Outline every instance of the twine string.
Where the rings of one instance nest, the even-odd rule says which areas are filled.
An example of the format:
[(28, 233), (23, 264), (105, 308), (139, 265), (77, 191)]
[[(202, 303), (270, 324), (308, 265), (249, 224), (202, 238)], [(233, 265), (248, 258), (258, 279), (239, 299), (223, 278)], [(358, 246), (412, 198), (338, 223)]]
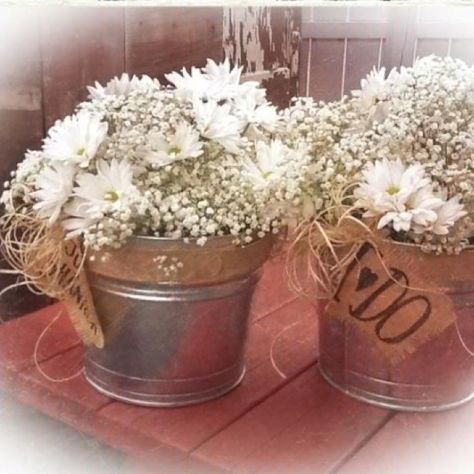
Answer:
[(283, 334), (300, 323), (298, 322), (294, 322), (288, 326), (284, 327), (276, 336), (270, 348), (270, 359), (272, 366), (279, 376), (283, 378), (283, 379), (287, 379), (288, 376), (283, 372), (280, 370), (276, 363), (274, 356), (274, 348), (276, 344), (280, 339)]
[(63, 383), (75, 379), (83, 373), (83, 367), (78, 370), (75, 374), (62, 378), (54, 378), (47, 374), (42, 368), (38, 359), (39, 347), (43, 339), (52, 326), (56, 323), (63, 314), (63, 310), (61, 309), (43, 330), (37, 339), (34, 347), (33, 358), (35, 366), (38, 371), (44, 378), (50, 382), (55, 383)]
[(81, 260), (76, 270), (75, 277), (65, 282), (62, 276), (63, 265), (67, 259), (65, 252), (65, 238), (63, 229), (59, 226), (49, 226), (47, 222), (30, 213), (24, 213), (20, 210), (5, 214), (0, 219), (0, 241), (2, 254), (13, 270), (9, 270), (10, 273), (16, 272), (24, 277), (30, 286), (40, 292), (54, 298), (62, 299), (75, 284), (77, 279), (83, 268), (87, 252), (82, 253)]
[[(313, 218), (304, 220), (294, 231), (292, 240), (288, 250), (286, 262), (286, 271), (290, 287), (295, 293), (310, 299), (332, 299), (336, 293), (340, 283), (349, 264), (355, 259), (362, 246), (367, 243), (373, 247), (377, 259), (387, 277), (395, 284), (404, 289), (438, 295), (445, 295), (443, 288), (421, 288), (405, 284), (394, 277), (391, 270), (386, 265), (379, 249), (382, 239), (375, 233), (373, 223), (366, 224), (352, 215), (354, 208), (342, 204), (329, 210), (335, 210), (340, 214), (335, 221), (328, 222), (327, 209)], [(309, 279), (318, 291), (318, 295), (313, 291), (309, 293), (304, 288), (303, 280)], [(299, 269), (301, 261), (300, 257), (306, 253), (306, 274), (302, 277)]]
[[(12, 204), (14, 211), (3, 214), (0, 218), (0, 249), (3, 256), (12, 269), (0, 270), (0, 273), (19, 275), (24, 279), (8, 286), (0, 291), (0, 297), (9, 291), (22, 286), (27, 286), (33, 293), (46, 295), (61, 300), (65, 299), (69, 291), (76, 283), (85, 263), (86, 252), (82, 252), (81, 259), (71, 279), (64, 281), (63, 272), (68, 260), (64, 231), (60, 226), (50, 226), (47, 221), (39, 219), (30, 211), (25, 208), (15, 209)], [(43, 330), (37, 339), (34, 346), (33, 357), (34, 364), (39, 373), (48, 381), (54, 383), (66, 382), (77, 377), (83, 372), (82, 368), (73, 375), (62, 378), (54, 378), (48, 375), (42, 368), (38, 359), (39, 346), (47, 333), (63, 314), (63, 309), (57, 314)]]
[(469, 355), (474, 357), (474, 352), (471, 350), (470, 349), (465, 342), (464, 339), (461, 334), (458, 323), (458, 318), (456, 318), (455, 323), (456, 331), (460, 342), (464, 349)]

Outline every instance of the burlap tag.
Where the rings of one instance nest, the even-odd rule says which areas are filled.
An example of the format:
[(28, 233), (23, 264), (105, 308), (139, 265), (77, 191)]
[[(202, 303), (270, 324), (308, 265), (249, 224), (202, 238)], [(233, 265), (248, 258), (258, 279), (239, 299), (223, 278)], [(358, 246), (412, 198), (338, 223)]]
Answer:
[[(435, 259), (428, 258), (416, 248), (416, 252), (400, 245), (385, 242), (377, 246), (381, 259), (371, 244), (367, 243), (361, 248), (353, 262), (349, 265), (334, 299), (327, 307), (328, 314), (355, 326), (367, 335), (367, 344), (375, 344), (390, 362), (394, 364), (416, 351), (419, 346), (434, 337), (454, 322), (455, 314), (451, 300), (445, 293), (447, 288), (441, 288), (433, 274)], [(429, 265), (423, 265), (426, 260)]]
[(94, 345), (99, 348), (104, 347), (104, 336), (94, 305), (85, 270), (80, 268), (83, 257), (83, 252), (82, 247), (79, 242), (72, 240), (64, 240), (63, 255), (61, 266), (61, 280), (64, 284), (64, 293), (63, 300), (73, 324), (76, 330), (85, 344), (90, 345)]

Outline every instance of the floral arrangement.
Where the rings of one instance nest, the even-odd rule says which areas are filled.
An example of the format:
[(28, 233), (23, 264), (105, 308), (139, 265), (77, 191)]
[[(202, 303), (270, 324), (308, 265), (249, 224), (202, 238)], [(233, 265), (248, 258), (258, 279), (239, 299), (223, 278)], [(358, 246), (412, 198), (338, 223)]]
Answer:
[(278, 232), (291, 208), (300, 204), (300, 176), (310, 159), (303, 146), (284, 145), (276, 136), (282, 122), (274, 106), (266, 100), (266, 91), (255, 82), (241, 82), (241, 68), (231, 68), (227, 60), (219, 65), (209, 59), (205, 67), (171, 73), (166, 76), (172, 86), (165, 86), (147, 76), (140, 77), (124, 75), (114, 78), (104, 86), (97, 83), (89, 88), (90, 100), (80, 104), (74, 114), (56, 122), (48, 133), (41, 150), (28, 152), (5, 187), (2, 201), (10, 215), (28, 215), (52, 228), (62, 228), (66, 238), (81, 238), (85, 245), (97, 249), (105, 245), (119, 247), (132, 235), (150, 235), (175, 239), (195, 240), (203, 245), (210, 236), (232, 235), (245, 243), (271, 232)]
[(431, 56), (417, 60), (412, 67), (392, 71), (386, 76), (384, 69), (374, 70), (361, 82), (361, 89), (333, 103), (317, 102), (309, 98), (296, 98), (288, 109), (278, 113), (257, 82), (241, 82), (241, 68), (231, 68), (227, 60), (219, 65), (209, 59), (205, 67), (167, 74), (168, 87), (147, 76), (118, 76), (106, 84), (89, 87), (90, 99), (80, 104), (74, 114), (56, 123), (49, 131), (41, 150), (28, 152), (8, 183), (2, 198), (8, 216), (24, 216), (51, 229), (60, 229), (63, 239), (80, 239), (87, 247), (122, 246), (131, 235), (149, 235), (204, 243), (211, 236), (233, 235), (237, 243), (247, 243), (290, 224), (297, 225), (294, 248), (311, 248), (312, 272), (325, 288), (331, 288), (362, 242), (382, 238), (420, 245), (423, 250), (438, 253), (458, 253), (473, 242), (474, 230), (474, 69), (458, 60)]
[(471, 244), (474, 235), (474, 69), (457, 59), (430, 56), (417, 60), (412, 67), (392, 71), (386, 76), (384, 69), (374, 70), (361, 83), (361, 88), (340, 101), (327, 104), (314, 102), (310, 99), (298, 99), (283, 113), (286, 123), (285, 140), (289, 144), (297, 140), (304, 143), (312, 157), (301, 187), (312, 202), (301, 213), (295, 248), (302, 243), (304, 248), (310, 247), (315, 258), (311, 271), (321, 285), (331, 291), (358, 247), (364, 242), (382, 238), (420, 245), (424, 251), (438, 253), (458, 253)]

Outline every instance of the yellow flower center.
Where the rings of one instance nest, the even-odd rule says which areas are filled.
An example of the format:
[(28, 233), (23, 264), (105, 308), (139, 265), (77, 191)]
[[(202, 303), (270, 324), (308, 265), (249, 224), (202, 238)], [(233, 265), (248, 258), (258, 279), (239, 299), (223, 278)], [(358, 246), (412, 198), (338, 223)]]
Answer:
[(104, 197), (105, 200), (113, 203), (119, 200), (119, 196), (117, 192), (112, 190), (112, 191), (107, 192)]
[(262, 177), (265, 179), (269, 179), (273, 174), (273, 172), (271, 171), (267, 171), (262, 174)]
[(82, 156), (86, 153), (86, 151), (85, 147), (82, 147), (77, 150), (77, 155)]
[(387, 188), (386, 192), (390, 195), (392, 196), (400, 192), (400, 188), (398, 187), (399, 186), (393, 185), (388, 188)]
[(179, 146), (173, 145), (175, 146), (171, 146), (168, 150), (168, 154), (172, 155), (176, 155), (180, 154), (182, 150), (181, 149)]

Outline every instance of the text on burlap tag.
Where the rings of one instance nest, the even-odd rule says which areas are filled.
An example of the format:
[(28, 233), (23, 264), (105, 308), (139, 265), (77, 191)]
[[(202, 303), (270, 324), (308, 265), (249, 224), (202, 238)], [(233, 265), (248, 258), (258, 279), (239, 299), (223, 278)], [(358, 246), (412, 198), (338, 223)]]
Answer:
[(413, 258), (412, 254), (404, 252), (403, 246), (391, 245), (381, 245), (378, 252), (372, 244), (366, 243), (361, 248), (356, 257), (348, 267), (335, 296), (328, 306), (327, 313), (355, 326), (367, 336), (368, 344), (375, 344), (390, 362), (396, 363), (417, 350), (419, 346), (434, 337), (454, 322), (455, 318), (450, 298), (432, 281), (432, 275), (426, 274)]
[(61, 282), (64, 286), (63, 295), (63, 301), (67, 309), (73, 325), (85, 344), (89, 345), (92, 344), (100, 348), (104, 347), (104, 336), (94, 305), (86, 273), (81, 263), (83, 260), (83, 249), (79, 242), (72, 240), (64, 240), (63, 255), (60, 271)]

